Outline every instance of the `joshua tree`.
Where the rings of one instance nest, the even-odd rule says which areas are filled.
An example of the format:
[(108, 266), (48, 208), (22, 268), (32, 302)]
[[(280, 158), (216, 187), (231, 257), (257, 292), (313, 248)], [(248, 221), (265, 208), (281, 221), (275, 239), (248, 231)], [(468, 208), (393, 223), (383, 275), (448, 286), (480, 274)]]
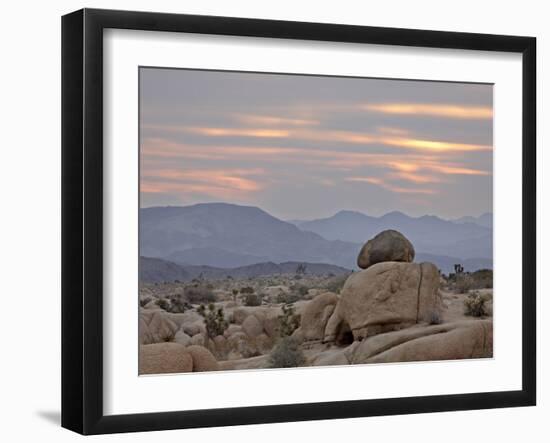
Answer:
[(303, 263), (297, 266), (295, 273), (298, 275), (305, 275), (307, 266), (307, 265)]
[(207, 310), (204, 305), (200, 305), (197, 311), (204, 319), (206, 330), (209, 338), (213, 338), (219, 335), (222, 335), (229, 325), (224, 315), (223, 308), (216, 309), (214, 304), (210, 303)]

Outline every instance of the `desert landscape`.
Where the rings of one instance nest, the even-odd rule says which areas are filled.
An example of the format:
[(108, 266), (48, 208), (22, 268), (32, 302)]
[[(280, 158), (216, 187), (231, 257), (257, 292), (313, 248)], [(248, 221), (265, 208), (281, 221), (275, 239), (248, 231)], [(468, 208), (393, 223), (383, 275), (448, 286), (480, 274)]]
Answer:
[(139, 374), (159, 374), (488, 358), (493, 356), (493, 84), (279, 73), (140, 67), (139, 162)]
[[(414, 263), (415, 247), (402, 233), (385, 229), (361, 246), (356, 260), (359, 270), (354, 272), (334, 265), (296, 263), (225, 270), (225, 276), (216, 268), (200, 267), (186, 280), (140, 282), (140, 374), (149, 374), (340, 365), (492, 357), (492, 270), (486, 269), (468, 273), (459, 262), (453, 272), (445, 275), (431, 262)], [(148, 279), (171, 272), (185, 279), (186, 270), (176, 264), (160, 260), (142, 258), (142, 268)]]

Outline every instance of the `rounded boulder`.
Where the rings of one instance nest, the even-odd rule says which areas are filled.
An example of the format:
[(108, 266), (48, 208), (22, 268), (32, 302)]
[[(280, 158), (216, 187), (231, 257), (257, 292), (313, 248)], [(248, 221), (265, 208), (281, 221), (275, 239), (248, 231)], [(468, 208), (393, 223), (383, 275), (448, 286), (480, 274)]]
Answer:
[(373, 265), (378, 263), (391, 261), (396, 262), (413, 262), (415, 255), (415, 251), (411, 242), (402, 234), (395, 230), (386, 230), (381, 232), (367, 242), (361, 249), (357, 259), (357, 264), (359, 268), (366, 269)]

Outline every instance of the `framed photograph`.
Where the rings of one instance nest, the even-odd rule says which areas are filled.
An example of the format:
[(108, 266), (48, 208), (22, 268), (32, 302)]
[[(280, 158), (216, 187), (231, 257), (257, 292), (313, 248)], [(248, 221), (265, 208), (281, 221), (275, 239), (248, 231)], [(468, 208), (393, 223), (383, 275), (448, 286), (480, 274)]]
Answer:
[(84, 9), (62, 17), (62, 254), (62, 426), (83, 434), (93, 434), (523, 406), (536, 404), (536, 253), (535, 38), (203, 16)]

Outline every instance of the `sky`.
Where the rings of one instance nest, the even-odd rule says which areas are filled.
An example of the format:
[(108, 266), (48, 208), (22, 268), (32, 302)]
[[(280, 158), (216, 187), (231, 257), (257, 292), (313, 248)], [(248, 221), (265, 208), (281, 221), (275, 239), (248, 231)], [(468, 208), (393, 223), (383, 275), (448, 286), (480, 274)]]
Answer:
[(225, 202), (259, 207), (283, 220), (310, 219), (330, 216), (341, 210), (352, 210), (375, 216), (398, 210), (412, 216), (431, 215), (449, 218), (492, 212), (493, 150), (493, 85), (481, 84), (381, 79), (153, 68), (140, 68), (140, 206), (180, 206), (209, 202)]

